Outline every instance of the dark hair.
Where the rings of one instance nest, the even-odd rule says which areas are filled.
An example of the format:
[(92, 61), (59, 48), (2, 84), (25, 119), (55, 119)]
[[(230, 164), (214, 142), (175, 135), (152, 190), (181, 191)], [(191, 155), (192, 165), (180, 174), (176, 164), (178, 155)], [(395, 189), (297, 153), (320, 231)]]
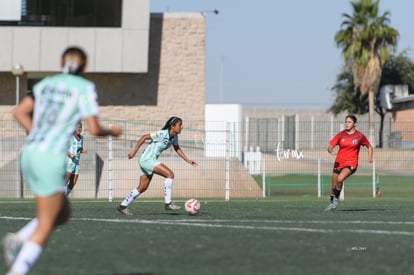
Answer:
[[(68, 47), (63, 53), (61, 58), (62, 60), (63, 73), (73, 74), (77, 75), (81, 73), (84, 69), (87, 63), (87, 56), (85, 52), (85, 51), (78, 47)], [(78, 64), (77, 60), (74, 58), (70, 58), (75, 56), (79, 58), (80, 64)]]
[(347, 115), (345, 118), (345, 119), (350, 118), (352, 120), (353, 120), (354, 123), (358, 122), (357, 121), (357, 117), (354, 115)]
[(178, 122), (182, 122), (182, 119), (181, 118), (176, 116), (173, 116), (169, 118), (166, 122), (162, 129), (163, 130), (169, 129), (170, 127), (174, 125)]

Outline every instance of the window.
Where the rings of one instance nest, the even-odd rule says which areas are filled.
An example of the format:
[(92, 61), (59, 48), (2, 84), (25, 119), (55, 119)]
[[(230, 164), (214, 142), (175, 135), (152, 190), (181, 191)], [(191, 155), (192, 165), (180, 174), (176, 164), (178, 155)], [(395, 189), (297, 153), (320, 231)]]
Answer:
[(122, 0), (22, 0), (22, 20), (17, 22), (7, 21), (0, 21), (0, 25), (33, 26), (56, 26), (79, 27), (121, 27), (122, 17)]

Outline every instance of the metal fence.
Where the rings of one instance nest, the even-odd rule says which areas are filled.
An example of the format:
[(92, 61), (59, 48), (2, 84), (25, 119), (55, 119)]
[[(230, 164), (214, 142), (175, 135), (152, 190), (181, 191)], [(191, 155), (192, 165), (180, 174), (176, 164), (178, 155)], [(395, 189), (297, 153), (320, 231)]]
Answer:
[[(199, 167), (193, 167), (184, 162), (172, 149), (166, 150), (159, 159), (175, 172), (173, 194), (174, 198), (220, 198), (227, 199), (240, 197), (247, 198), (251, 197), (258, 198), (266, 196), (265, 188), (267, 175), (297, 174), (312, 175), (313, 181), (317, 174), (330, 175), (334, 159), (326, 151), (329, 139), (343, 128), (343, 119), (318, 120), (313, 118), (304, 118), (300, 120), (293, 116), (274, 118), (246, 118), (242, 123), (226, 122), (222, 121), (215, 123), (217, 127), (208, 127), (204, 121), (184, 121), (184, 130), (179, 136), (180, 145), (186, 155), (198, 163)], [(96, 138), (89, 135), (85, 124), (83, 134), (85, 138), (84, 145), (87, 153), (81, 155), (79, 181), (70, 196), (77, 198), (98, 198), (119, 199), (125, 197), (131, 189), (137, 186), (139, 178), (138, 163), (139, 152), (135, 159), (129, 160), (127, 156), (141, 135), (161, 128), (165, 121), (123, 121), (101, 120), (104, 125), (121, 124), (125, 133), (119, 138)], [(13, 120), (0, 120), (0, 198), (32, 197), (19, 170), (18, 158), (26, 136), (25, 132)], [(375, 148), (375, 173), (383, 175), (414, 175), (414, 149), (402, 146), (403, 133), (396, 137), (391, 124), (388, 120), (384, 129), (384, 148)], [(163, 177), (154, 176), (152, 183), (143, 197), (152, 198), (163, 198)], [(361, 149), (358, 174), (371, 174), (373, 167), (367, 161), (366, 149)], [(359, 122), (358, 129), (368, 134), (368, 123)], [(412, 133), (412, 121), (403, 131)]]

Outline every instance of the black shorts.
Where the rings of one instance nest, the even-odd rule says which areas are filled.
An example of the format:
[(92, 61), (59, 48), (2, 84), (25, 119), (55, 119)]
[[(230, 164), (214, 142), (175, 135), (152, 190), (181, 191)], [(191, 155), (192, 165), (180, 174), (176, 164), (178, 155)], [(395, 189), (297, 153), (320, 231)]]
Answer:
[(333, 168), (333, 173), (337, 174), (341, 174), (340, 173), (343, 169), (348, 168), (351, 172), (351, 176), (357, 169), (357, 168), (350, 166), (346, 166), (342, 168)]

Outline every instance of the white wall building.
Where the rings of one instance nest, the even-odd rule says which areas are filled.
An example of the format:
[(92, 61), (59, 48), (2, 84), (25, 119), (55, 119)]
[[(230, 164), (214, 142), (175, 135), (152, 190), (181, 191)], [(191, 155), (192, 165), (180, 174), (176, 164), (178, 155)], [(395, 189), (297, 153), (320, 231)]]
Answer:
[[(57, 61), (56, 57), (61, 55), (63, 49), (71, 45), (81, 46), (87, 53), (89, 58), (88, 67), (88, 72), (139, 73), (146, 73), (148, 68), (149, 27), (150, 23), (150, 0), (121, 0), (111, 2), (121, 9), (118, 19), (116, 11), (112, 13), (114, 20), (100, 19), (110, 12), (103, 9), (107, 1), (99, 1), (102, 16), (97, 12), (98, 6), (94, 7), (87, 1), (73, 0), (64, 2), (69, 2), (71, 14), (64, 20), (60, 18), (62, 1), (52, 1), (51, 7), (42, 7), (39, 1), (15, 0), (1, 0), (0, 5), (0, 35), (1, 39), (0, 48), (0, 71), (9, 71), (13, 65), (18, 63), (23, 64), (26, 72), (52, 72), (60, 70), (60, 65)], [(106, 25), (119, 20), (121, 26), (96, 26), (97, 22), (101, 21)], [(19, 14), (23, 14), (20, 19), (15, 16)], [(50, 13), (43, 14), (45, 9)], [(75, 7), (79, 7), (78, 13)], [(29, 2), (33, 6), (28, 6)]]

